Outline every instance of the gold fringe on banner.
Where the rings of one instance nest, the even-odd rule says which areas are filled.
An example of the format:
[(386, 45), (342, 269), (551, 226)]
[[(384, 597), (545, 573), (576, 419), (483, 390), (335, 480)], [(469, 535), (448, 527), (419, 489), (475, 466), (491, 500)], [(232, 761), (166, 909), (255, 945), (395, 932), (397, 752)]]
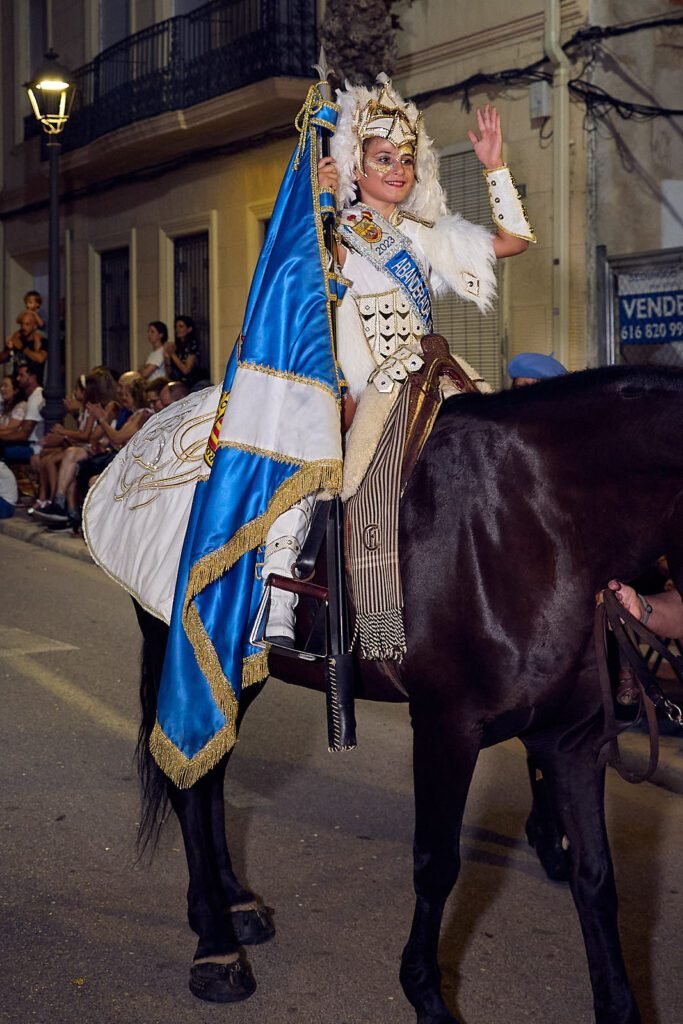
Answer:
[[(220, 579), (243, 555), (264, 543), (269, 529), (280, 514), (290, 508), (302, 497), (322, 489), (338, 495), (342, 484), (342, 462), (338, 460), (321, 460), (308, 463), (280, 485), (263, 514), (239, 528), (226, 544), (205, 556), (190, 569), (182, 615), (183, 628), (194, 651), (197, 662), (210, 687), (212, 698), (226, 719), (225, 725), (193, 758), (187, 758), (163, 732), (157, 719), (150, 740), (150, 752), (161, 769), (178, 788), (189, 788), (220, 761), (234, 745), (236, 737), (237, 702), (233, 688), (223, 671), (217, 654), (200, 618), (194, 600), (206, 587)], [(260, 681), (268, 675), (267, 652), (262, 652), (243, 660), (243, 685), (248, 686)]]

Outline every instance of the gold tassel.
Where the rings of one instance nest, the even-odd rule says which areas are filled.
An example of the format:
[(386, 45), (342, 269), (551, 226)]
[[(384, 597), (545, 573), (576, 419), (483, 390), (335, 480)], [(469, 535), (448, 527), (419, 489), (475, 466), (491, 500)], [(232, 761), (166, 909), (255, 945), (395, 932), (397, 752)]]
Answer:
[(265, 679), (269, 675), (268, 656), (268, 651), (261, 651), (255, 654), (243, 659), (242, 670), (242, 688), (258, 683)]

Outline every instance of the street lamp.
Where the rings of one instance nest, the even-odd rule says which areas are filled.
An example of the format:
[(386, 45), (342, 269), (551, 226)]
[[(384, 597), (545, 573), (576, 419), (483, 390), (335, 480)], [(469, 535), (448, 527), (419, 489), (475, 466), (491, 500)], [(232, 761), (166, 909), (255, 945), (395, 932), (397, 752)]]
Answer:
[(49, 159), (49, 229), (48, 252), (49, 293), (48, 298), (47, 371), (44, 383), (45, 406), (43, 416), (47, 429), (59, 421), (63, 414), (62, 400), (65, 392), (64, 381), (64, 370), (60, 348), (59, 323), (59, 296), (60, 292), (58, 159), (61, 148), (60, 135), (68, 120), (75, 95), (76, 87), (68, 71), (57, 62), (57, 55), (51, 48), (45, 56), (45, 61), (33, 79), (26, 86), (32, 108), (45, 133)]

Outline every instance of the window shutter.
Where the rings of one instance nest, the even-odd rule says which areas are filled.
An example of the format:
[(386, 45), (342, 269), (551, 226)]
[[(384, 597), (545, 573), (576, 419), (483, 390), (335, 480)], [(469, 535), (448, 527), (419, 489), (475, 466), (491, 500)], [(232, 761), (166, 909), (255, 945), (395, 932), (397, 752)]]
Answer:
[[(434, 301), (434, 330), (445, 337), (453, 354), (463, 356), (496, 390), (502, 386), (502, 366), (503, 360), (498, 299), (484, 317), (475, 305), (452, 294)], [(440, 179), (449, 209), (460, 214), (469, 221), (491, 228), (491, 218), (487, 192), (479, 159), (471, 152), (443, 155), (440, 161)], [(500, 285), (500, 273), (497, 269), (498, 280)]]

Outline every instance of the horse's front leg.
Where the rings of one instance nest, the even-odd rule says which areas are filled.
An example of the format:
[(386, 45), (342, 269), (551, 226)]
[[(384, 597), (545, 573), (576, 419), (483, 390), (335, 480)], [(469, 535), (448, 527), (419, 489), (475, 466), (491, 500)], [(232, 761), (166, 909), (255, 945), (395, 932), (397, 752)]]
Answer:
[(443, 1003), (440, 991), (441, 978), (437, 957), (440, 930), (445, 903), (457, 879), (461, 865), (460, 836), (466, 799), (479, 750), (478, 737), (463, 729), (463, 714), (457, 708), (443, 707), (437, 702), (429, 707), (422, 703), (411, 707), (414, 736), (413, 749), (413, 767), (415, 796), (414, 880), (416, 903), (410, 935), (402, 956), (400, 979), (406, 996), (416, 1010), (418, 1024), (458, 1024)]
[(618, 930), (616, 888), (604, 814), (604, 769), (597, 768), (594, 751), (595, 736), (580, 749), (560, 754), (554, 752), (549, 759), (540, 755), (545, 777), (552, 788), (569, 845), (570, 885), (578, 914), (585, 944), (593, 993), (596, 1024), (640, 1024), (641, 1017), (627, 978)]
[[(225, 833), (224, 778), (231, 751), (215, 767), (188, 789), (182, 790), (168, 782), (168, 792), (181, 826), (189, 873), (188, 897), (188, 922), (198, 936), (198, 943), (190, 972), (190, 990), (201, 999), (217, 1002), (232, 1002), (248, 998), (257, 987), (248, 963), (239, 956), (239, 945), (262, 943), (272, 937), (275, 931), (268, 912), (256, 902), (254, 894), (243, 887), (234, 874)], [(262, 684), (248, 688), (243, 696), (236, 725), (238, 734), (246, 710), (262, 688)]]
[(188, 901), (188, 922), (199, 938), (190, 971), (189, 988), (199, 998), (214, 1002), (234, 1002), (248, 998), (255, 990), (256, 984), (248, 963), (239, 956), (239, 945), (228, 909), (214, 844), (213, 823), (213, 793), (218, 783), (222, 787), (225, 763), (221, 763), (188, 789), (180, 789), (169, 782), (169, 796), (181, 826), (189, 872)]
[[(214, 858), (223, 894), (223, 910), (230, 914), (233, 931), (240, 946), (255, 945), (266, 942), (275, 935), (275, 928), (270, 912), (251, 890), (245, 888), (234, 873), (226, 836), (225, 818), (224, 777), (229, 755), (221, 763), (212, 779), (211, 792), (211, 827)], [(251, 686), (243, 692), (237, 724), (238, 733), (245, 712), (265, 683), (259, 683)]]

